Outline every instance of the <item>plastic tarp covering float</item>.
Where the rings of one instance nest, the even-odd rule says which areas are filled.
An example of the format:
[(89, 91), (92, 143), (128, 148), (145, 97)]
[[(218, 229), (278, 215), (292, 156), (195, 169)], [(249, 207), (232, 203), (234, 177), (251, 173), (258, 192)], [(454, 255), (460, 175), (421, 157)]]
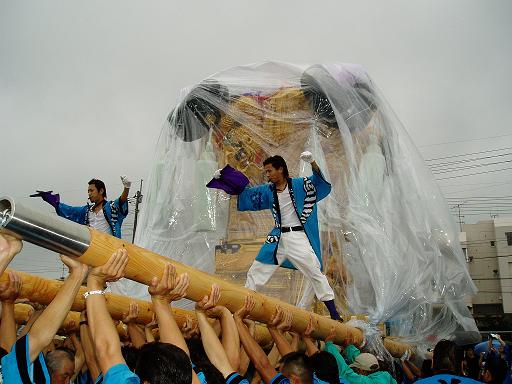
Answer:
[[(179, 101), (164, 123), (156, 149), (136, 239), (136, 244), (243, 286), (248, 269), (274, 223), (270, 211), (237, 212), (235, 196), (231, 197), (222, 191), (205, 187), (216, 170), (228, 164), (246, 175), (252, 185), (267, 183), (262, 164), (267, 157), (278, 154), (286, 159), (291, 177), (312, 175), (310, 165), (300, 161), (299, 154), (310, 150), (333, 189), (330, 195), (318, 204), (318, 212), (324, 270), (335, 290), (337, 304), (344, 314), (367, 314), (370, 326), (385, 322), (391, 334), (417, 344), (432, 344), (441, 338), (478, 331), (463, 299), (475, 292), (458, 239), (458, 231), (434, 178), (402, 125), (364, 68), (353, 64), (301, 65), (267, 62), (258, 64), (234, 67), (218, 73), (183, 91)], [(312, 301), (311, 293), (304, 291), (305, 281), (300, 273), (291, 269), (279, 268), (262, 292), (292, 303)], [(143, 298), (147, 293), (146, 288), (125, 280), (117, 289), (122, 293)]]

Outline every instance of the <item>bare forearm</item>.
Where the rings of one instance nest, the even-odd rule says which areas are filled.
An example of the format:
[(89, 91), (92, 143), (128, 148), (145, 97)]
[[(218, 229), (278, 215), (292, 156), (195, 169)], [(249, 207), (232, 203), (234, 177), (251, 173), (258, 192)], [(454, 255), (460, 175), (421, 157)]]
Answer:
[(123, 203), (127, 200), (129, 193), (130, 189), (125, 187), (120, 197), (120, 202)]
[(224, 378), (225, 378), (234, 371), (220, 341), (208, 321), (203, 311), (196, 311), (199, 328), (201, 332), (201, 337), (204, 349), (210, 361), (222, 374)]
[(222, 334), (222, 345), (225, 351), (231, 365), (234, 370), (238, 370), (240, 363), (240, 354), (239, 356), (240, 342), (238, 332), (232, 315), (230, 311), (226, 309), (223, 313), (221, 318)]
[(153, 300), (153, 310), (156, 316), (160, 332), (160, 341), (172, 344), (180, 348), (184, 351), (190, 356), (189, 350), (186, 343), (176, 322), (172, 314), (169, 304), (162, 301)]
[(318, 352), (319, 350), (311, 338), (307, 337), (304, 337), (303, 340), (305, 344), (306, 348), (306, 354), (309, 356), (311, 356)]
[[(97, 358), (101, 371), (105, 373), (111, 365), (110, 357), (113, 357), (113, 360), (121, 362), (123, 361), (120, 349), (120, 342), (117, 330), (108, 311), (104, 295), (100, 294), (95, 294), (88, 297), (86, 302), (88, 321), (91, 333), (93, 343)], [(103, 283), (93, 278), (88, 279), (87, 287), (88, 291), (103, 290)]]
[(146, 342), (149, 343), (154, 342), (155, 340), (153, 333), (151, 328), (146, 327), (145, 330), (145, 334)]
[(271, 366), (273, 367), (277, 366), (279, 361), (281, 357), (281, 355), (276, 345), (274, 344), (271, 350), (268, 355), (268, 358)]
[(321, 171), (317, 163), (315, 162), (317, 161), (313, 161), (311, 164), (311, 165), (313, 172), (317, 173), (321, 173)]
[(41, 351), (53, 340), (54, 336), (68, 313), (82, 283), (83, 275), (77, 272), (72, 272), (64, 284), (50, 304), (46, 308), (34, 323), (30, 331), (30, 359), (33, 362)]
[(9, 352), (16, 341), (16, 324), (14, 314), (14, 303), (5, 301), (6, 302), (2, 302), (2, 310), (0, 328), (0, 347)]
[(249, 366), (250, 362), (250, 360), (242, 345), (239, 349), (240, 358), (240, 362), (238, 370), (238, 373), (243, 376), (245, 375)]
[(18, 337), (19, 338), (20, 338), (26, 335), (30, 330), (34, 323), (41, 314), (42, 312), (42, 310), (37, 310), (39, 311), (34, 311), (34, 312), (25, 325), (22, 330)]
[(274, 328), (270, 327), (268, 329), (281, 356), (283, 356), (293, 351), (292, 347), (290, 345), (281, 332)]
[(132, 343), (135, 348), (139, 348), (143, 346), (146, 342), (145, 336), (141, 329), (139, 328), (137, 324), (133, 323), (129, 323), (127, 326), (128, 329), (128, 333)]
[(0, 275), (3, 274), (6, 269), (12, 260), (13, 259), (4, 255), (0, 255)]
[(299, 350), (299, 341), (300, 343), (299, 335), (296, 333), (292, 333), (292, 342), (291, 340), (290, 346), (294, 352)]
[(74, 333), (70, 337), (71, 340), (75, 349), (75, 372), (71, 381), (73, 381), (81, 370), (85, 362), (85, 358), (83, 349), (80, 342)]
[(269, 383), (276, 373), (275, 369), (271, 366), (267, 356), (257, 342), (253, 338), (244, 323), (242, 319), (235, 317), (235, 323), (237, 327), (239, 334), (240, 340), (243, 345), (245, 350), (251, 361), (260, 375), (266, 383)]
[(81, 342), (84, 353), (86, 363), (89, 370), (94, 381), (96, 380), (100, 373), (99, 365), (97, 361), (96, 356), (91, 338), (90, 332), (88, 326), (84, 324), (80, 326), (80, 334)]
[(403, 361), (402, 367), (405, 375), (407, 376), (408, 380), (414, 380), (414, 375), (410, 369), (407, 361)]
[(421, 375), (421, 371), (415, 364), (408, 360), (406, 360), (404, 365), (407, 365), (410, 370), (416, 377), (420, 377)]

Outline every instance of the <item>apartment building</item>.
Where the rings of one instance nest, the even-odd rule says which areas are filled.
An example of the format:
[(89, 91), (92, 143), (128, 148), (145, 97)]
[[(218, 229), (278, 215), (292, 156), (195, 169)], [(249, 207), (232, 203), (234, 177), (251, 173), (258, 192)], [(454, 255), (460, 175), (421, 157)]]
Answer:
[(461, 245), (465, 253), (470, 273), (478, 289), (478, 293), (472, 298), (473, 311), (475, 318), (482, 316), (499, 316), (512, 313), (512, 218), (497, 218), (493, 220), (480, 221), (475, 224), (462, 224)]

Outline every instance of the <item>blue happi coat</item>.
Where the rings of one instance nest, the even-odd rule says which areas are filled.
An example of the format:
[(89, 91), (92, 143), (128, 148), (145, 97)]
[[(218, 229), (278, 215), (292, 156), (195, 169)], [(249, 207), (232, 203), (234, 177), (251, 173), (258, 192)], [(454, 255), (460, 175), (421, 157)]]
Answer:
[[(128, 213), (128, 203), (126, 199), (122, 204), (119, 197), (115, 200), (111, 201), (104, 200), (102, 211), (111, 230), (111, 235), (121, 238), (121, 226), (124, 219)], [(55, 208), (58, 215), (80, 224), (89, 225), (88, 213), (93, 207), (93, 205), (87, 204), (83, 206), (71, 206), (61, 203)]]
[[(292, 202), (299, 219), (303, 226), (310, 243), (323, 269), (323, 264), (322, 260), (318, 225), (317, 210), (316, 204), (330, 193), (331, 189), (330, 183), (326, 181), (321, 173), (313, 172), (313, 175), (309, 177), (288, 179), (288, 186)], [(266, 209), (270, 209), (275, 221), (275, 226), (268, 235), (256, 258), (260, 262), (267, 264), (278, 264), (276, 254), (281, 234), (280, 215), (279, 204), (275, 184), (269, 183), (250, 188), (246, 188), (238, 197), (237, 207), (239, 211), (257, 211)], [(287, 260), (280, 266), (288, 268), (296, 268)]]

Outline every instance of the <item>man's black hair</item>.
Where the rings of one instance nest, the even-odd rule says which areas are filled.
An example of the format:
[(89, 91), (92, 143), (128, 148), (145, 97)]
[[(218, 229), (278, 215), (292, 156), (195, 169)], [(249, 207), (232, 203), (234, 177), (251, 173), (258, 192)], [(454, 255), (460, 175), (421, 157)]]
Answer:
[(99, 193), (101, 189), (103, 189), (103, 193), (102, 194), (105, 199), (107, 196), (105, 183), (102, 181), (98, 179), (94, 179), (93, 177), (88, 183), (88, 185), (95, 185), (95, 186)]
[(277, 170), (280, 168), (284, 169), (283, 170), (283, 176), (288, 179), (289, 175), (289, 174), (286, 162), (285, 161), (281, 156), (277, 155), (268, 158), (264, 160), (263, 164), (264, 166), (270, 164), (274, 168)]
[(320, 351), (308, 357), (307, 362), (311, 370), (319, 379), (329, 383), (330, 384), (339, 384), (340, 380), (338, 374), (339, 371), (336, 359), (331, 353), (324, 351)]
[(189, 357), (182, 349), (171, 344), (159, 342), (155, 342), (143, 345), (140, 350), (139, 357), (136, 366), (135, 372), (139, 377), (141, 382), (146, 381), (152, 384), (190, 384), (192, 380), (192, 368)]
[(308, 362), (308, 357), (302, 352), (292, 352), (287, 354), (280, 359), (281, 367), (281, 373), (289, 379), (292, 373), (300, 378), (302, 383), (308, 384), (313, 382), (313, 372)]
[(503, 383), (507, 375), (507, 370), (508, 372), (506, 361), (500, 358), (490, 358), (486, 360), (485, 369), (487, 371), (491, 374), (492, 380), (489, 382), (499, 384)]
[(138, 360), (139, 354), (139, 349), (132, 346), (122, 346), (121, 349), (122, 355), (127, 365), (131, 371), (135, 371), (135, 368)]
[(185, 340), (189, 349), (190, 354), (190, 358), (193, 362), (197, 369), (199, 369), (205, 376), (206, 380), (208, 384), (224, 384), (225, 380), (222, 374), (210, 361), (207, 356), (203, 346), (202, 341), (198, 338)]
[(435, 374), (442, 373), (451, 373), (455, 375), (460, 375), (462, 370), (463, 350), (455, 344), (455, 342), (448, 340), (440, 340), (436, 345), (434, 349), (433, 356), (433, 370)]
[(431, 377), (433, 375), (432, 366), (432, 360), (430, 359), (425, 359), (422, 364), (421, 371), (421, 378)]

